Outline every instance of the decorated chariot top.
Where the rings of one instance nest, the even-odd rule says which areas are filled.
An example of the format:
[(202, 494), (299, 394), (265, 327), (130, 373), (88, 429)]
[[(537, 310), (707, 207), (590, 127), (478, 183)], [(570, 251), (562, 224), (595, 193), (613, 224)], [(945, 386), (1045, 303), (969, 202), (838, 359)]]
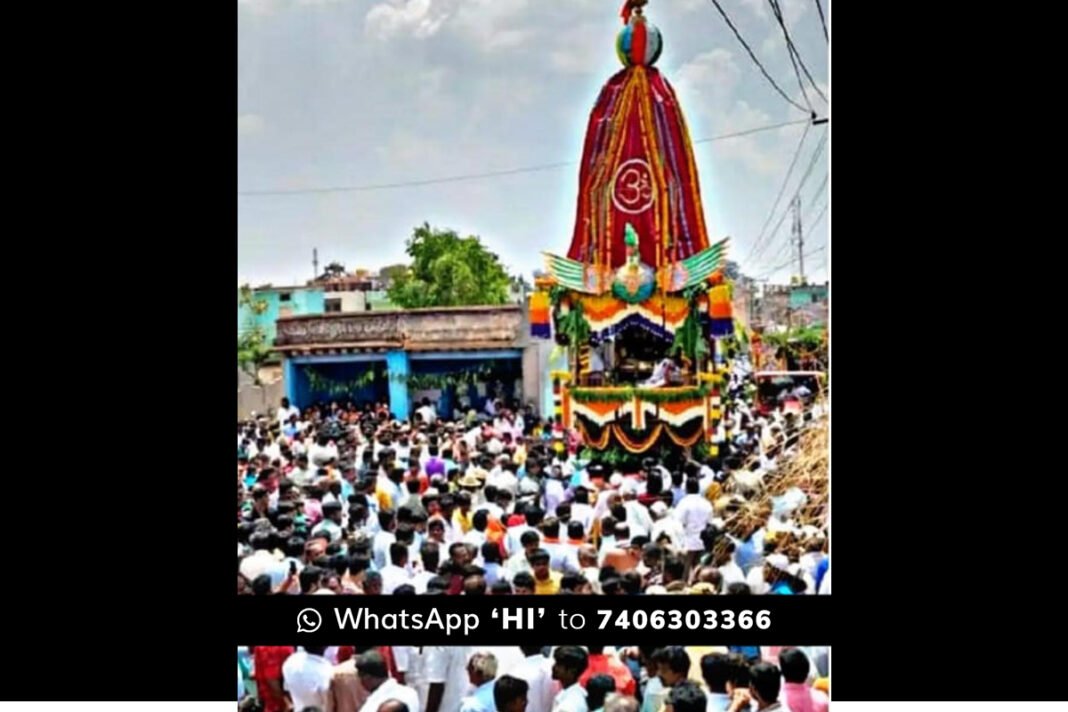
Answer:
[(605, 84), (589, 118), (580, 169), (578, 206), (572, 240), (566, 257), (546, 253), (546, 270), (556, 284), (574, 291), (594, 295), (610, 294), (629, 303), (644, 302), (657, 290), (664, 294), (676, 293), (706, 282), (722, 265), (728, 240), (709, 242), (690, 136), (673, 88), (654, 66), (663, 48), (661, 32), (646, 19), (643, 9), (648, 0), (627, 0), (621, 10), (624, 26), (616, 38), (616, 51), (624, 67)]

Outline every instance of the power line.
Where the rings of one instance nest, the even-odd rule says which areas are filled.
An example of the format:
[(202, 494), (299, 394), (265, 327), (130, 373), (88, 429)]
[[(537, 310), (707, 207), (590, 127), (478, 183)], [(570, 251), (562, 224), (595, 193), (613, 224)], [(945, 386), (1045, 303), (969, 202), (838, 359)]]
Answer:
[(746, 261), (754, 254), (760, 244), (766, 230), (777, 208), (797, 162), (811, 126), (807, 125), (801, 137), (792, 160), (782, 184), (765, 221), (757, 237), (749, 251), (749, 256)]
[(811, 203), (815, 203), (822, 194), (823, 190), (827, 187), (828, 179), (828, 175), (825, 174), (824, 178), (820, 185), (815, 192), (809, 199)]
[(805, 123), (811, 125), (815, 123), (809, 119), (800, 119), (741, 131), (709, 138), (692, 141), (693, 144), (703, 143), (730, 138), (739, 137), (769, 130)]
[[(809, 225), (808, 230), (810, 234), (814, 231), (815, 226), (818, 225), (826, 213), (829, 203), (825, 203), (815, 219)], [(785, 251), (782, 247), (776, 254), (774, 259), (776, 259)], [(773, 271), (781, 269), (783, 265), (781, 265)], [(815, 254), (815, 252), (811, 253), (806, 253), (805, 257), (809, 254)], [(790, 261), (792, 263), (792, 257)]]
[(819, 222), (824, 216), (828, 208), (829, 202), (825, 203), (819, 214), (817, 216), (814, 221), (811, 222), (809, 229), (811, 231)]
[(768, 81), (775, 89), (787, 102), (815, 118), (815, 112), (800, 105), (790, 98), (773, 79), (757, 58), (755, 54), (741, 35), (727, 14), (720, 5), (719, 0), (711, 0), (738, 40), (746, 50), (752, 60), (757, 66)]
[[(578, 161), (567, 161), (499, 171), (392, 183), (303, 189), (238, 191), (238, 195), (247, 197), (322, 194), (345, 192), (362, 192), (429, 185), (512, 175), (549, 170), (575, 165)], [(799, 119), (696, 140), (694, 144), (711, 142), (749, 135), (760, 132), (772, 130), (802, 123), (811, 124), (810, 119)]]
[(829, 41), (829, 35), (827, 26), (823, 10), (819, 0), (815, 0), (815, 2), (826, 39)]
[(804, 86), (804, 82), (798, 67), (798, 61), (795, 57), (795, 52), (789, 37), (784, 23), (780, 20), (781, 12), (777, 4), (776, 0), (768, 0), (778, 21), (783, 31), (787, 46), (787, 52), (800, 90), (806, 104), (812, 111), (812, 106)]
[[(794, 262), (794, 258), (792, 256), (789, 260), (773, 268), (755, 279), (765, 279), (782, 269), (790, 266)], [(804, 257), (810, 257), (820, 253), (826, 250), (826, 245), (824, 245), (808, 253), (804, 253)]]
[[(795, 75), (797, 72), (797, 64), (800, 64), (802, 70), (812, 86), (817, 93), (825, 102), (829, 103), (826, 96), (822, 92), (804, 63), (797, 48), (789, 34), (787, 26), (780, 6), (778, 0), (768, 0), (772, 6), (774, 14), (783, 32), (784, 37), (787, 43), (788, 53), (791, 57), (791, 61), (794, 65)], [(802, 84), (800, 76), (797, 76), (799, 84)], [(805, 93), (802, 86), (802, 94), (805, 95)], [(796, 57), (796, 63), (793, 62)]]
[[(812, 171), (826, 144), (827, 134), (824, 134), (812, 155), (810, 162), (796, 189), (791, 201), (798, 195), (811, 175)], [(763, 246), (755, 252), (757, 253), (749, 256), (751, 260), (755, 260), (758, 256), (763, 254), (766, 250), (773, 243), (774, 238), (789, 212), (787, 208), (783, 213), (775, 227), (772, 230)]]

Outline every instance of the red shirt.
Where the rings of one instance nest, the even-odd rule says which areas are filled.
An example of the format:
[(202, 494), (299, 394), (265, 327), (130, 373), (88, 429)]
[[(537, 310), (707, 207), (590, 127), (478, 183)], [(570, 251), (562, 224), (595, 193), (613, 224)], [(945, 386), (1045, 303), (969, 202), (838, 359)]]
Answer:
[(636, 683), (629, 669), (615, 657), (602, 654), (591, 654), (588, 658), (588, 667), (579, 679), (579, 683), (585, 688), (590, 678), (597, 675), (609, 675), (615, 680), (617, 692), (627, 696), (635, 696), (636, 688)]
[(661, 495), (644, 493), (639, 496), (637, 501), (642, 505), (646, 507), (650, 507), (658, 501), (661, 501)]
[(254, 671), (259, 697), (263, 704), (265, 712), (283, 712), (287, 706), (284, 696), (279, 696), (274, 693), (267, 684), (267, 680), (278, 680), (281, 687), (282, 675), (282, 665), (289, 656), (295, 653), (295, 647), (281, 646), (256, 646), (253, 650)]

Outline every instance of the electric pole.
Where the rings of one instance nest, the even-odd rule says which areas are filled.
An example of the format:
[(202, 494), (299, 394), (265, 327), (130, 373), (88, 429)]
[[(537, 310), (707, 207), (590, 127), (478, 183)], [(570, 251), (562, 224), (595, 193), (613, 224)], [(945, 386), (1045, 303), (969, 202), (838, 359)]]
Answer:
[(800, 195), (796, 195), (790, 204), (793, 210), (792, 240), (797, 245), (799, 265), (799, 277), (801, 286), (806, 284), (804, 272), (803, 238), (801, 218), (801, 204)]
[(318, 265), (317, 248), (313, 248), (313, 280), (318, 279), (319, 275), (318, 269)]

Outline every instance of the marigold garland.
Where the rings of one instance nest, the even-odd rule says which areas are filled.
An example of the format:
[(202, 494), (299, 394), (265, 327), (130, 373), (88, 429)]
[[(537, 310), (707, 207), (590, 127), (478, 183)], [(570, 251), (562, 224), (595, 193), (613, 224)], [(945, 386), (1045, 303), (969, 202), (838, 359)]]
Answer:
[(616, 438), (625, 449), (632, 453), (640, 453), (646, 451), (656, 442), (664, 428), (663, 424), (658, 423), (653, 429), (651, 435), (646, 438), (643, 442), (636, 442), (630, 439), (619, 424), (613, 424), (610, 426)]
[(671, 388), (637, 388), (633, 387), (585, 388), (575, 388), (570, 391), (571, 397), (578, 403), (609, 403), (618, 402), (622, 403), (635, 398), (648, 403), (671, 403), (701, 399), (707, 397), (710, 392), (708, 387), (702, 385), (689, 387)]
[(612, 435), (611, 426), (606, 426), (601, 429), (601, 438), (595, 438), (590, 435), (587, 426), (581, 419), (577, 419), (576, 426), (584, 442), (587, 446), (597, 450), (604, 450), (609, 444)]

